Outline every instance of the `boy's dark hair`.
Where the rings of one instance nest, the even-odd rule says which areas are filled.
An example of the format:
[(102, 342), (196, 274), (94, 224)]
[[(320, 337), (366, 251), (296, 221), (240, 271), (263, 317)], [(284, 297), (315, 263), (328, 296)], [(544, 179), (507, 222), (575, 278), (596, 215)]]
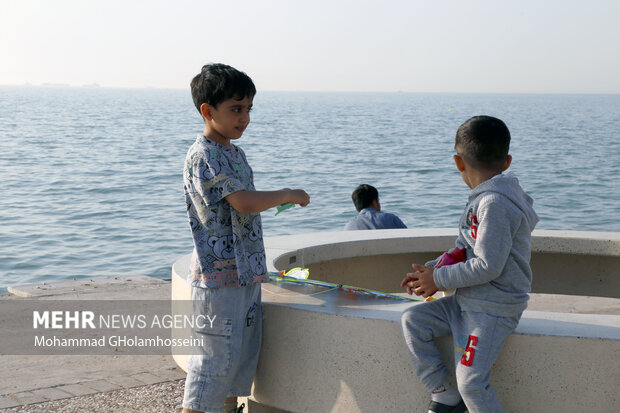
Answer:
[(379, 198), (377, 189), (370, 185), (362, 184), (355, 189), (352, 194), (352, 199), (357, 211), (361, 211), (362, 209), (367, 208), (371, 205), (373, 201)]
[(476, 168), (491, 169), (501, 169), (508, 155), (510, 142), (510, 132), (505, 124), (502, 120), (489, 116), (484, 115), (472, 117), (462, 124), (456, 132), (455, 143), (455, 149), (460, 150), (462, 155)]
[(253, 97), (256, 93), (256, 88), (250, 77), (246, 74), (230, 66), (219, 63), (211, 63), (203, 66), (201, 72), (193, 78), (190, 84), (193, 101), (198, 111), (200, 112), (200, 107), (204, 102), (215, 107), (227, 99), (234, 98), (238, 100), (242, 100), (246, 97)]

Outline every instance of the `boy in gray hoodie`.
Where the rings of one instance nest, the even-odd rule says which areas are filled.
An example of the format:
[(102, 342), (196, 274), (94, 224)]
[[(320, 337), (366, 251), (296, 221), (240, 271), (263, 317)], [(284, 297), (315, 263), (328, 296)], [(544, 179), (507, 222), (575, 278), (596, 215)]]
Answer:
[[(414, 273), (408, 273), (401, 285), (411, 294), (427, 297), (439, 290), (457, 289), (454, 294), (437, 300), (412, 306), (403, 313), (400, 323), (416, 374), (431, 394), (430, 412), (503, 412), (501, 405), (489, 382), (490, 370), (508, 336), (516, 327), (529, 299), (532, 275), (529, 264), (531, 252), (531, 233), (539, 219), (532, 207), (533, 201), (522, 189), (513, 173), (502, 174), (510, 165), (513, 158), (509, 154), (510, 133), (503, 121), (489, 116), (476, 116), (463, 123), (456, 132), (454, 161), (464, 181), (472, 190), (465, 210), (460, 220), (456, 248), (465, 254), (466, 260), (449, 265), (438, 265), (440, 258), (421, 265), (413, 264)], [(447, 384), (448, 371), (434, 342), (433, 337), (453, 335), (458, 391)]]

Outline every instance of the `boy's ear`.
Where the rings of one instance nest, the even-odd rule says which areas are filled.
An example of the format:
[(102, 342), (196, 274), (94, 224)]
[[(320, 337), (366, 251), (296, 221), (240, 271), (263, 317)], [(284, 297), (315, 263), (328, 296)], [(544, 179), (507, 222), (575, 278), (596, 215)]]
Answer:
[(205, 103), (202, 103), (200, 107), (200, 111), (204, 119), (210, 120), (212, 119), (211, 108), (212, 108), (209, 104)]
[(504, 165), (502, 169), (502, 172), (506, 170), (510, 167), (512, 159), (512, 156), (508, 154)]
[(377, 211), (380, 211), (380, 203), (378, 199), (372, 200), (371, 207)]
[(463, 172), (465, 169), (465, 164), (462, 157), (459, 155), (455, 155), (453, 156), (457, 169), (460, 171), (458, 172)]

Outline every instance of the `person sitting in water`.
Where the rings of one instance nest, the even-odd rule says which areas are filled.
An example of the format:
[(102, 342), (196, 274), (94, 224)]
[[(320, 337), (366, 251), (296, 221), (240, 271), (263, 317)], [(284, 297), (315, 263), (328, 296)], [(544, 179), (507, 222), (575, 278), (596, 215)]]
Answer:
[(359, 214), (347, 224), (343, 230), (359, 230), (382, 229), (386, 229), (407, 228), (405, 224), (395, 215), (390, 213), (382, 212), (377, 189), (370, 185), (362, 184), (355, 189), (352, 194), (352, 200)]

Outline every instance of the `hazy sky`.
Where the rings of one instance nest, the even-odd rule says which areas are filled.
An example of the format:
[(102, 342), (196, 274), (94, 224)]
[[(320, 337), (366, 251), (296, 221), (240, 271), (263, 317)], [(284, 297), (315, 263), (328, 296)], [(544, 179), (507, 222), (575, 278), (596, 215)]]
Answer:
[(451, 1), (384, 0), (380, 1), (301, 0), (196, 0), (148, 0), (0, 0), (0, 84), (47, 83), (89, 84), (96, 82), (102, 86), (186, 88), (191, 78), (207, 62), (224, 62), (247, 72), (260, 90), (463, 92), (620, 93), (620, 0), (587, 0)]

